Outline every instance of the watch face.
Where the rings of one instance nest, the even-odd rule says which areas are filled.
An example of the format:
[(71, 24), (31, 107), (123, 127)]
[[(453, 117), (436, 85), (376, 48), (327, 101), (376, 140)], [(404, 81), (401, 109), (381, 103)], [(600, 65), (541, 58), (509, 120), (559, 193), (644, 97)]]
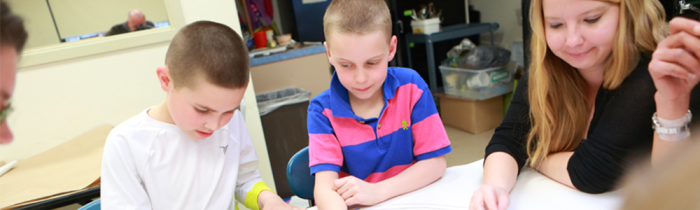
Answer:
[(676, 16), (683, 17), (690, 19), (696, 20), (700, 20), (700, 2), (696, 1), (692, 1), (678, 0), (677, 2), (676, 0), (675, 8)]

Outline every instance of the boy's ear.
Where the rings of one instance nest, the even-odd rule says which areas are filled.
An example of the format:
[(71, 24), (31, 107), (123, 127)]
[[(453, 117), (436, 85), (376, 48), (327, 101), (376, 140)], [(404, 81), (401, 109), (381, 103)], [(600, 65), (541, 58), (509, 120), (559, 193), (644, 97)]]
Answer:
[(389, 53), (387, 61), (392, 61), (395, 56), (397, 49), (397, 38), (394, 34), (391, 38), (390, 43), (389, 49)]
[(158, 67), (156, 71), (159, 82), (162, 90), (164, 90), (167, 94), (172, 88), (173, 90), (173, 85), (174, 85), (171, 79), (169, 70), (167, 66), (160, 66), (162, 67)]
[(323, 43), (326, 49), (327, 56), (330, 64), (333, 65), (333, 62), (331, 56), (330, 49), (329, 49), (327, 41), (324, 41)]

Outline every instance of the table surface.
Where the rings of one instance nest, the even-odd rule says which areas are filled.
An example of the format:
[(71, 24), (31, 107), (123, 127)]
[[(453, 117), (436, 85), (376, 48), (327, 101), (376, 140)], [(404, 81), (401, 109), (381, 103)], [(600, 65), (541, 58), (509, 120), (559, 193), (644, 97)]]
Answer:
[[(559, 209), (585, 210), (594, 209), (599, 210), (618, 209), (622, 201), (621, 192), (616, 191), (600, 194), (587, 194), (560, 184), (526, 166), (522, 171), (510, 196), (511, 201), (510, 210)], [(416, 191), (393, 198), (375, 206), (364, 208), (362, 210), (414, 209), (459, 210), (468, 209), (472, 193), (482, 185), (483, 159), (469, 164), (448, 168), (442, 178), (434, 183)]]

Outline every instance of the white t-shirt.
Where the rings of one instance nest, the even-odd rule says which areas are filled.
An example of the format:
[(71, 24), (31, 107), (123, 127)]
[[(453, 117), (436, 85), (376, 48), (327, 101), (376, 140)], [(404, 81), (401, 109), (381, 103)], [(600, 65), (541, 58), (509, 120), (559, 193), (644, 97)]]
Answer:
[(133, 209), (193, 209), (226, 209), (233, 208), (234, 193), (238, 201), (243, 203), (247, 194), (256, 184), (263, 181), (257, 169), (258, 159), (240, 111), (236, 111), (230, 122), (207, 138), (202, 140), (192, 140), (175, 125), (157, 121), (149, 117), (146, 110), (113, 128), (107, 139), (102, 160), (101, 183), (101, 209)]

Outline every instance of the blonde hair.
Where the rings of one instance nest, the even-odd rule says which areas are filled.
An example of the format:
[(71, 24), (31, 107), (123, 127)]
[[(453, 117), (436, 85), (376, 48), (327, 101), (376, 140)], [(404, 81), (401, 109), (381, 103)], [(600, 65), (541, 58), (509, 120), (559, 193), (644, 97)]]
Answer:
[[(530, 19), (532, 31), (531, 46), (531, 58), (528, 93), (532, 128), (528, 136), (526, 145), (531, 167), (536, 167), (551, 153), (574, 150), (585, 136), (587, 123), (591, 112), (588, 101), (584, 91), (587, 87), (587, 83), (576, 69), (558, 57), (548, 48), (545, 37), (542, 4), (542, 0), (533, 0), (530, 7)], [(661, 4), (656, 0), (609, 0), (609, 2), (619, 4), (620, 12), (618, 29), (613, 41), (612, 53), (606, 61), (603, 76), (603, 88), (612, 90), (618, 88), (625, 78), (633, 71), (640, 59), (640, 54), (653, 52), (656, 46), (667, 34), (667, 26), (665, 22), (665, 13)]]
[(327, 41), (330, 40), (332, 33), (349, 33), (362, 35), (375, 32), (379, 30), (383, 32), (386, 36), (388, 42), (391, 38), (392, 34), (392, 23), (389, 8), (384, 0), (333, 0), (328, 7), (323, 17), (324, 34)]

